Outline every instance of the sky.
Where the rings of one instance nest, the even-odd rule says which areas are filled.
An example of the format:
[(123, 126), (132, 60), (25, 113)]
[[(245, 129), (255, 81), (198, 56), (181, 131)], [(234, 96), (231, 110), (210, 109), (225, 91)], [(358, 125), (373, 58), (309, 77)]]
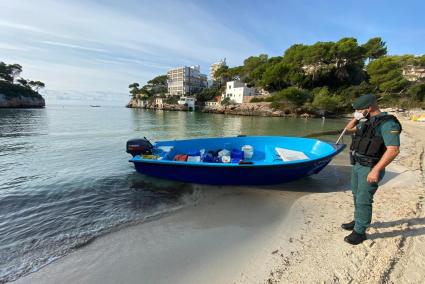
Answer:
[(280, 55), (293, 44), (299, 43), (310, 44), (320, 41), (336, 41), (343, 37), (356, 37), (361, 44), (373, 37), (380, 36), (387, 43), (389, 54), (425, 54), (425, 1), (362, 1), (307, 0), (289, 1), (285, 0), (277, 1), (267, 0), (257, 1), (157, 0), (153, 1), (135, 0), (114, 1), (110, 0), (0, 0), (0, 61), (22, 64), (24, 71), (21, 77), (43, 81), (46, 85), (45, 95), (50, 99), (77, 101), (87, 98), (107, 101), (112, 104), (121, 104), (128, 99), (128, 84), (138, 82), (142, 85), (155, 76), (165, 74), (169, 68), (200, 64), (202, 73), (209, 73), (209, 65), (225, 57), (229, 66), (241, 65), (246, 57), (265, 53), (273, 56)]

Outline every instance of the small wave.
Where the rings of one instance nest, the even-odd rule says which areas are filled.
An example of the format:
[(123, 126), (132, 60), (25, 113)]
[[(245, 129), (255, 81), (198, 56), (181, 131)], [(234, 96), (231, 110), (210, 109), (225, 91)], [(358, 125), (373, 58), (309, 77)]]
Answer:
[[(189, 205), (195, 204), (202, 196), (199, 190), (193, 188), (189, 185), (174, 183), (153, 186), (149, 180), (132, 177), (126, 180), (129, 184), (117, 192), (106, 194), (106, 189), (101, 186), (97, 190), (98, 196), (91, 195), (93, 203), (83, 203), (87, 210), (79, 210), (76, 216), (72, 216), (70, 224), (62, 228), (56, 227), (54, 222), (46, 228), (42, 229), (42, 224), (36, 228), (30, 228), (32, 232), (29, 237), (17, 236), (7, 238), (9, 245), (3, 243), (0, 252), (0, 283), (13, 281), (25, 275), (36, 271), (54, 261), (78, 249), (85, 247), (103, 235), (120, 230), (129, 226), (136, 225), (168, 215)], [(73, 210), (70, 208), (66, 209), (66, 205), (62, 202), (55, 208), (45, 204), (41, 207), (49, 208), (49, 218), (53, 218), (57, 210)], [(107, 199), (108, 197), (113, 207), (90, 208), (90, 204), (96, 204), (96, 199)], [(97, 211), (96, 214), (87, 215), (79, 221), (79, 216), (88, 210)], [(111, 178), (98, 182), (96, 186), (110, 184)], [(118, 204), (125, 205), (119, 210), (114, 210), (113, 206), (118, 206)], [(76, 207), (79, 201), (74, 198), (72, 207)], [(38, 218), (43, 218), (43, 214), (37, 214)], [(13, 238), (20, 240), (12, 243)], [(33, 194), (30, 198), (38, 198)], [(125, 181), (118, 180), (118, 184)], [(84, 191), (90, 191), (87, 187)], [(117, 184), (117, 179), (113, 179)], [(86, 199), (81, 196), (81, 200)], [(102, 197), (103, 193), (107, 196)]]

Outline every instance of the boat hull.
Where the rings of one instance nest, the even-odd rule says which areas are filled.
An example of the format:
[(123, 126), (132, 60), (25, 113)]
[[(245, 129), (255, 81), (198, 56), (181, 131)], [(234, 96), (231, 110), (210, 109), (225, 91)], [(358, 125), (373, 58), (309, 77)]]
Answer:
[[(204, 148), (209, 149), (217, 149), (229, 144), (238, 149), (247, 144), (252, 145), (256, 150), (252, 159), (253, 164), (238, 164), (181, 162), (170, 160), (156, 160), (142, 159), (136, 156), (129, 161), (134, 163), (136, 171), (142, 174), (164, 179), (200, 184), (223, 185), (255, 185), (284, 183), (319, 173), (333, 158), (345, 148), (346, 144), (336, 144), (315, 139), (278, 136), (248, 136), (245, 137), (203, 138), (184, 140), (160, 141), (154, 144), (160, 146), (170, 145), (177, 149), (176, 153), (184, 153), (194, 149)], [(286, 162), (276, 159), (275, 148), (283, 146), (300, 151), (305, 150), (309, 158), (303, 160)]]
[(300, 165), (294, 164), (290, 165), (268, 166), (254, 167), (241, 165), (237, 167), (217, 167), (211, 166), (207, 167), (195, 166), (184, 166), (172, 164), (152, 164), (140, 162), (134, 162), (135, 168), (139, 173), (159, 178), (191, 183), (217, 185), (259, 185), (278, 184), (288, 182), (318, 173), (331, 161), (331, 157), (323, 160), (306, 163)]

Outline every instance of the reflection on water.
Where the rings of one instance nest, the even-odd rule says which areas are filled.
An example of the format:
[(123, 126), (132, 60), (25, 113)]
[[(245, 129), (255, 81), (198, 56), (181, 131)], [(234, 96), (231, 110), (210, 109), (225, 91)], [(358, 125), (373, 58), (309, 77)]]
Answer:
[(151, 137), (164, 140), (171, 138), (173, 139), (206, 136), (225, 136), (248, 135), (279, 135), (304, 136), (310, 133), (340, 129), (344, 125), (344, 121), (331, 119), (324, 119), (320, 118), (308, 119), (272, 117), (236, 116), (232, 115), (210, 114), (191, 112), (158, 111), (140, 110), (133, 109), (131, 113), (134, 129), (139, 132), (144, 132)]
[[(13, 279), (45, 264), (92, 240), (97, 236), (123, 225), (141, 222), (147, 218), (172, 211), (197, 201), (201, 191), (214, 190), (214, 187), (193, 187), (192, 185), (160, 180), (136, 174), (125, 152), (125, 143), (128, 139), (145, 136), (153, 141), (197, 137), (248, 135), (292, 135), (301, 136), (314, 132), (340, 129), (344, 122), (336, 120), (252, 117), (197, 113), (157, 111), (107, 107), (96, 108), (82, 107), (49, 107), (45, 109), (0, 109), (0, 282)], [(281, 190), (295, 190), (312, 186), (312, 182), (321, 189), (329, 188), (330, 182), (339, 179), (342, 171), (329, 167), (320, 175), (296, 183), (277, 186)], [(332, 136), (324, 138), (337, 139)]]
[(1, 115), (0, 132), (0, 137), (15, 137), (37, 135), (41, 135), (47, 132), (47, 121), (46, 112), (42, 109), (37, 109), (31, 110), (27, 109), (19, 110), (19, 111), (12, 109), (2, 109), (0, 115)]

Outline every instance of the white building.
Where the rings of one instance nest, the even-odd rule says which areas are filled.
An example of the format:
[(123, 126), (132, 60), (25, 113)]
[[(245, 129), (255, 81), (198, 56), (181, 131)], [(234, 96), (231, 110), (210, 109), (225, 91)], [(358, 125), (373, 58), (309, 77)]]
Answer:
[(155, 99), (155, 105), (160, 108), (162, 108), (163, 104), (163, 99), (158, 97), (156, 98)]
[(425, 68), (421, 66), (406, 65), (402, 70), (402, 74), (405, 78), (406, 80), (411, 81), (417, 81), (425, 78)]
[(189, 66), (180, 67), (172, 69), (167, 72), (168, 95), (183, 95), (192, 94), (198, 92), (207, 87), (207, 75), (200, 73), (200, 65), (187, 67)]
[(220, 67), (225, 66), (226, 66), (226, 58), (223, 59), (217, 62), (212, 64), (210, 68), (210, 77), (214, 82), (216, 79), (214, 75), (215, 73)]
[(148, 101), (146, 100), (137, 100), (137, 107), (142, 108), (144, 108), (148, 106)]
[(206, 103), (205, 101), (205, 106), (210, 107), (215, 107), (220, 105), (220, 103), (216, 101), (207, 101)]
[(226, 89), (224, 94), (222, 95), (221, 100), (228, 98), (236, 103), (243, 103), (244, 101), (244, 97), (253, 96), (255, 95), (255, 90), (256, 89), (247, 87), (247, 84), (240, 81), (228, 81), (226, 85)]
[(195, 107), (195, 100), (196, 102), (195, 98), (191, 97), (187, 97), (183, 96), (178, 100), (178, 104), (181, 105), (185, 105), (189, 108), (190, 108), (194, 109)]

